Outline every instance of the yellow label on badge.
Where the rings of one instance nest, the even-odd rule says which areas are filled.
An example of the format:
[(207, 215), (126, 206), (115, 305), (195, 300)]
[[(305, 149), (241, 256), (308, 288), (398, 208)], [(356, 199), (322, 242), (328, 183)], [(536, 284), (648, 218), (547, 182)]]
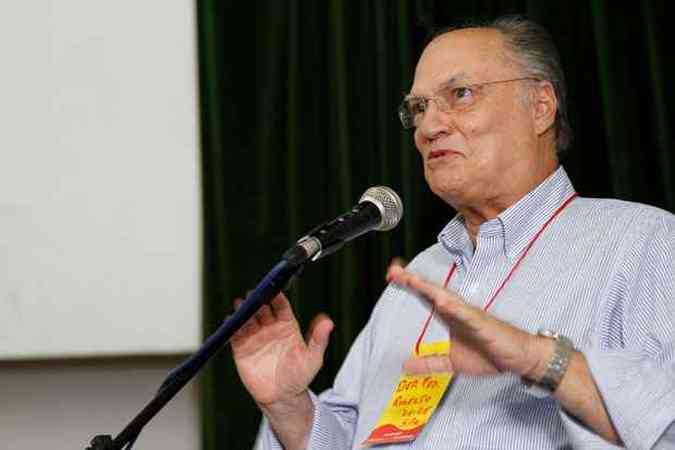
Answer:
[[(429, 420), (440, 401), (452, 378), (451, 372), (418, 375), (410, 375), (402, 374), (392, 397), (369, 437), (361, 444), (365, 446), (413, 441)], [(419, 356), (443, 355), (448, 356), (450, 341), (442, 341), (433, 343), (419, 345)]]

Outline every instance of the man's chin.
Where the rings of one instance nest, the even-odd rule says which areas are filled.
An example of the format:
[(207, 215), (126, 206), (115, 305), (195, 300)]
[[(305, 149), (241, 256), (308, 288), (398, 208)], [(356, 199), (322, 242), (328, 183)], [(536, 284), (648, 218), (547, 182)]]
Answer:
[(463, 189), (462, 188), (463, 184), (459, 180), (455, 180), (433, 174), (429, 174), (427, 177), (427, 181), (430, 188), (433, 193), (452, 206), (462, 198)]

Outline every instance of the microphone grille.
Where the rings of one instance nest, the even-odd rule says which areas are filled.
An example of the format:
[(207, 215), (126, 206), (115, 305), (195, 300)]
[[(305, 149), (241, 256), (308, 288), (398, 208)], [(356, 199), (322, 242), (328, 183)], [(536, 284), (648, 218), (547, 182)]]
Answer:
[(398, 224), (402, 217), (403, 213), (403, 205), (400, 198), (396, 192), (387, 186), (373, 186), (366, 190), (359, 200), (359, 203), (366, 201), (370, 202), (376, 205), (380, 211), (382, 216), (381, 223), (374, 229), (380, 231), (387, 231), (393, 229)]

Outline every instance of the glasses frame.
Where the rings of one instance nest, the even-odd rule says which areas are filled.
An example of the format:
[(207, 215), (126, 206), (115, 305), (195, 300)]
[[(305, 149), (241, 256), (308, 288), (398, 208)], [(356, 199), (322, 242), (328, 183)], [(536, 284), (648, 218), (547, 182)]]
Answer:
[[(407, 106), (408, 102), (412, 99), (420, 101), (423, 106), (423, 112), (427, 112), (429, 102), (433, 101), (439, 109), (445, 112), (452, 112), (447, 100), (443, 96), (437, 95), (430, 97), (418, 96), (414, 96), (407, 94), (399, 106), (398, 111), (399, 119), (404, 129), (412, 129), (416, 128), (414, 116), (409, 110)], [(520, 81), (534, 81), (538, 82), (543, 80), (535, 77), (519, 77), (510, 79), (498, 80), (454, 86), (449, 85), (439, 90), (442, 91), (448, 90), (452, 93), (463, 89), (478, 90), (485, 86)]]

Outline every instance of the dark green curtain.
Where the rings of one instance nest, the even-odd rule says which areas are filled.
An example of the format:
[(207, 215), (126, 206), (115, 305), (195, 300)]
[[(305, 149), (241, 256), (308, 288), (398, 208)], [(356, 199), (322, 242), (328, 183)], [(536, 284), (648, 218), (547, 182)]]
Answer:
[[(401, 131), (395, 111), (404, 91), (411, 85), (414, 64), (430, 31), (468, 17), (492, 18), (507, 13), (524, 13), (550, 29), (560, 49), (569, 85), (570, 113), (576, 139), (563, 161), (581, 195), (622, 198), (651, 204), (674, 211), (675, 158), (671, 150), (674, 89), (669, 82), (675, 69), (666, 52), (669, 39), (675, 37), (664, 2), (475, 1), (471, 2), (432, 1), (260, 0), (241, 2), (198, 0), (198, 20), (204, 219), (204, 333), (211, 334), (231, 309), (232, 299), (255, 285), (295, 240), (315, 225), (349, 209), (368, 186), (386, 184), (401, 193), (407, 211), (401, 225), (393, 232), (366, 236), (309, 268), (292, 290), (292, 302), (303, 327), (318, 311), (327, 311), (337, 324), (324, 367), (312, 387), (318, 391), (327, 387), (384, 286), (383, 273), (391, 256), (410, 257), (434, 242), (439, 231), (455, 213), (428, 191), (410, 134)], [(251, 448), (260, 415), (239, 382), (228, 349), (214, 359), (202, 377), (204, 446), (206, 450)]]

